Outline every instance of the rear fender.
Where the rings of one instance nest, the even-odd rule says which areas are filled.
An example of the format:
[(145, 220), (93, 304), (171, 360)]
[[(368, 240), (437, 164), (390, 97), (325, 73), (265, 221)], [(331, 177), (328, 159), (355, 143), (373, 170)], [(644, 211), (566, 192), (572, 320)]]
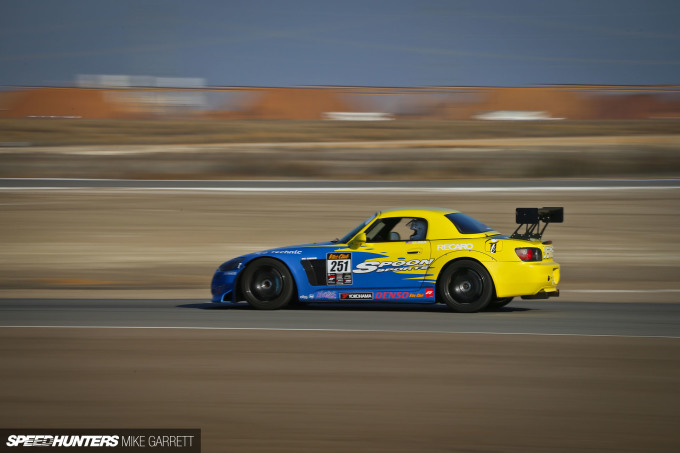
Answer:
[[(441, 268), (437, 274), (436, 283), (438, 286), (439, 282), (439, 277), (448, 266), (459, 261), (465, 260), (477, 263), (484, 267), (491, 277), (491, 282), (495, 294), (495, 283), (496, 279), (492, 270), (477, 258), (482, 257), (487, 257), (486, 262), (495, 261), (494, 259), (481, 252), (477, 253), (478, 256), (472, 256), (474, 252), (467, 252), (467, 254), (458, 253), (454, 252), (455, 253), (450, 253), (439, 258), (435, 263), (441, 262)], [(447, 257), (450, 259), (445, 263), (443, 259)], [(457, 256), (450, 256), (455, 255)]]

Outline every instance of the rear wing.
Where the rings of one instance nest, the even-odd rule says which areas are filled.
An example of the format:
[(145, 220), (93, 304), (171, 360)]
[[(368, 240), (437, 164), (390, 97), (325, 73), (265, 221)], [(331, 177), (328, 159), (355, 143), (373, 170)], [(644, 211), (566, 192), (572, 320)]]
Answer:
[[(516, 223), (520, 225), (510, 237), (516, 239), (541, 239), (548, 224), (553, 223), (562, 223), (564, 216), (564, 207), (545, 207), (541, 208), (516, 208)], [(524, 226), (524, 232), (520, 231)]]

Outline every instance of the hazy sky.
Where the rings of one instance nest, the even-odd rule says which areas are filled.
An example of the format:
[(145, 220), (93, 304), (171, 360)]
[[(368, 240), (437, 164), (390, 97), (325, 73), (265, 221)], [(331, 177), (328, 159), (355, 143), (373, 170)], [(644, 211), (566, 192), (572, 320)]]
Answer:
[(224, 1), (210, 0), (0, 0), (0, 85), (72, 85), (78, 74), (117, 74), (205, 78), (207, 85), (238, 86), (357, 85), (367, 86), (591, 84), (680, 84), (680, 0), (452, 0), (332, 1), (266, 0)]

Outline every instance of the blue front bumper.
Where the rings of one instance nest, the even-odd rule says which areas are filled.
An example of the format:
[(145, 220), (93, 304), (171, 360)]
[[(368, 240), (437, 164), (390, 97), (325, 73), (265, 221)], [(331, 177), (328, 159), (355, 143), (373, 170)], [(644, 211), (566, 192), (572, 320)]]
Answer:
[(238, 272), (232, 271), (218, 271), (214, 274), (211, 285), (212, 302), (221, 302), (230, 303), (234, 302), (234, 292), (236, 280)]

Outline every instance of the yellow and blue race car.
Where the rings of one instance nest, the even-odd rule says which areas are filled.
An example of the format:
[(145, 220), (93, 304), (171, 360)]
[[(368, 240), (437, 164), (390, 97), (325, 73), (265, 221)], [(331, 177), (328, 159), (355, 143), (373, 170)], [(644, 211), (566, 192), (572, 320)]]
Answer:
[(237, 257), (220, 265), (212, 279), (212, 302), (237, 303), (244, 300), (257, 309), (279, 309), (294, 301), (305, 303), (337, 303), (360, 302), (445, 304), (456, 312), (474, 312), (488, 308), (500, 308), (516, 297), (527, 299), (544, 299), (559, 295), (560, 265), (554, 261), (554, 249), (551, 241), (543, 241), (542, 236), (548, 223), (563, 222), (563, 208), (516, 208), (516, 221), (519, 225), (511, 236), (503, 235), (475, 219), (456, 210), (437, 208), (405, 208), (381, 211), (364, 221), (342, 238), (334, 241), (273, 249)]

